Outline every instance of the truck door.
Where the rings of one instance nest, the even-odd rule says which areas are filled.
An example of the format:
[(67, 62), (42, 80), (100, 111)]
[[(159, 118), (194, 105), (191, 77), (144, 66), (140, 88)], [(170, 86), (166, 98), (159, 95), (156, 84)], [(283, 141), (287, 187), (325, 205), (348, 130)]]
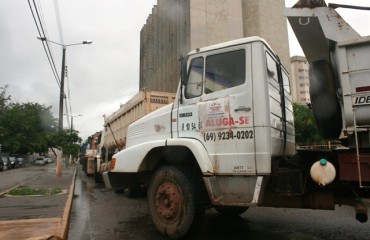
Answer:
[(251, 62), (250, 45), (241, 45), (228, 48), (207, 52), (192, 56), (189, 61), (188, 79), (183, 89), (183, 100), (178, 109), (178, 137), (183, 138), (192, 138), (201, 141), (209, 153), (216, 174), (229, 174), (252, 175), (256, 174), (254, 146), (254, 132), (252, 112), (252, 85), (250, 69), (251, 69)]

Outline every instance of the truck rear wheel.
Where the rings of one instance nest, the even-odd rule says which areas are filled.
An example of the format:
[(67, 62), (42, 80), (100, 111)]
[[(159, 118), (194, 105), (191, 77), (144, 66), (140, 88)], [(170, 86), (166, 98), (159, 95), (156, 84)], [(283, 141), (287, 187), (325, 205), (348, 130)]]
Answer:
[(191, 234), (200, 227), (204, 214), (204, 206), (201, 199), (201, 193), (194, 180), (191, 175), (187, 174), (182, 170), (173, 166), (165, 166), (158, 169), (154, 174), (151, 180), (148, 190), (148, 204), (152, 220), (160, 233), (173, 239), (178, 239)]

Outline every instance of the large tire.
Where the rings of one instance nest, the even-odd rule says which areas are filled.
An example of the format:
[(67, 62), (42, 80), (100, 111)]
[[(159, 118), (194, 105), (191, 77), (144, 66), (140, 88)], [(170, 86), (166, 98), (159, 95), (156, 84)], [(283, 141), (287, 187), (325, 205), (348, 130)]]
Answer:
[(241, 207), (223, 206), (214, 206), (214, 207), (217, 211), (218, 212), (223, 215), (232, 217), (241, 215), (243, 213), (248, 210), (248, 207)]
[(173, 166), (163, 166), (154, 173), (149, 186), (147, 195), (149, 208), (153, 222), (160, 233), (172, 239), (178, 239), (192, 234), (198, 229), (202, 222), (205, 210), (200, 189), (190, 174), (187, 174), (182, 170)]

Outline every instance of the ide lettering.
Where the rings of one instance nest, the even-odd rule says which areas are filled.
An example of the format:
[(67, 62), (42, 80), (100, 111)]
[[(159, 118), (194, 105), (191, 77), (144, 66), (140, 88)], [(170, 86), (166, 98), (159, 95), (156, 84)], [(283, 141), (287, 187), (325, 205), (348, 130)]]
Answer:
[(358, 96), (360, 97), (356, 97), (355, 101), (355, 105), (359, 105), (370, 104), (370, 96)]

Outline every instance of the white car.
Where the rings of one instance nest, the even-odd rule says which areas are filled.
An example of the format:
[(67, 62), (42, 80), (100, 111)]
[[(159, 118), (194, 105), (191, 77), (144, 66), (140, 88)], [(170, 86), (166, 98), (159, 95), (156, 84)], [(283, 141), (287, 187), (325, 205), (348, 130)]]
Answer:
[(38, 159), (37, 157), (34, 161), (34, 164), (41, 165), (45, 165), (46, 163), (46, 159), (41, 157), (40, 157)]

